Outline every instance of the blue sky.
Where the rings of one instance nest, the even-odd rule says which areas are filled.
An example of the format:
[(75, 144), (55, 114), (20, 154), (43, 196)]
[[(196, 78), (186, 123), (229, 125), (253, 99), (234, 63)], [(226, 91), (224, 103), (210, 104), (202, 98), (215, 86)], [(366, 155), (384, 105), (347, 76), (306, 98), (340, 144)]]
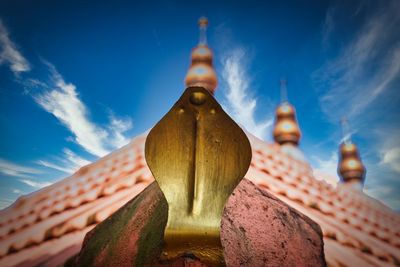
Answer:
[(146, 131), (166, 113), (184, 90), (183, 79), (188, 69), (190, 50), (198, 41), (197, 19), (203, 15), (209, 17), (208, 41), (215, 53), (215, 65), (219, 80), (216, 98), (241, 125), (264, 140), (271, 141), (271, 129), (274, 109), (280, 100), (279, 80), (284, 77), (288, 82), (288, 99), (295, 106), (303, 136), (300, 147), (314, 168), (336, 179), (337, 153), (338, 145), (342, 137), (339, 118), (345, 116), (349, 119), (351, 139), (359, 146), (362, 158), (367, 168), (365, 191), (395, 209), (400, 211), (400, 27), (400, 3), (396, 1), (200, 1), (167, 1), (135, 3), (131, 1), (90, 2), (82, 4), (77, 1), (7, 1), (0, 2), (0, 208), (9, 205), (20, 195), (29, 193), (65, 177), (81, 166), (95, 160), (125, 144), (133, 137)]

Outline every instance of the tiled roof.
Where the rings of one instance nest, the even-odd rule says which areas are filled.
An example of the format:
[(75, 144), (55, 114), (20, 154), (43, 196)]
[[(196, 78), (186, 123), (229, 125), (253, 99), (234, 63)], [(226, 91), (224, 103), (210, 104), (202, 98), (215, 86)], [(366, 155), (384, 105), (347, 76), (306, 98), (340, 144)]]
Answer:
[[(84, 235), (98, 223), (102, 221), (149, 185), (154, 180), (144, 160), (144, 144), (146, 135), (134, 138), (131, 143), (94, 163), (82, 168), (72, 176), (34, 193), (20, 198), (10, 207), (0, 212), (0, 266), (30, 265), (52, 266), (60, 264), (79, 251)], [(272, 193), (282, 200), (320, 224), (324, 235), (326, 261), (332, 266), (393, 266), (400, 263), (400, 216), (376, 200), (351, 187), (341, 186), (335, 188), (325, 182), (314, 178), (312, 169), (307, 163), (296, 160), (283, 153), (279, 145), (263, 142), (248, 134), (253, 150), (252, 163), (246, 177), (262, 188)]]

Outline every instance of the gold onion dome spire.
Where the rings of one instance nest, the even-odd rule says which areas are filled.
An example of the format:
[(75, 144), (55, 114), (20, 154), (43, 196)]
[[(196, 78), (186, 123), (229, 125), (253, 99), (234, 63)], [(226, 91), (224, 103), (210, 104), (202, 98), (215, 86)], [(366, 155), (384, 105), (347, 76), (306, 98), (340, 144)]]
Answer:
[(301, 132), (296, 119), (296, 114), (295, 109), (286, 99), (286, 80), (281, 80), (281, 89), (282, 103), (277, 107), (275, 116), (275, 124), (273, 132), (274, 141), (282, 145), (287, 144), (297, 145), (299, 142), (301, 136)]
[(217, 86), (217, 76), (215, 71), (213, 67), (213, 54), (207, 43), (206, 28), (207, 30), (208, 20), (204, 17), (200, 17), (199, 22), (200, 36), (198, 45), (193, 48), (191, 56), (191, 65), (189, 69), (185, 79), (185, 83), (187, 87), (192, 86), (198, 86), (203, 87), (208, 90), (213, 95)]
[[(344, 140), (340, 146), (339, 150), (339, 154), (338, 173), (341, 178), (342, 182), (346, 183), (349, 182), (358, 182), (362, 184), (364, 181), (366, 170), (361, 160), (358, 150), (357, 146), (351, 142), (350, 138), (348, 138), (348, 134), (345, 133)], [(342, 120), (342, 127), (345, 128), (346, 124), (346, 120)]]

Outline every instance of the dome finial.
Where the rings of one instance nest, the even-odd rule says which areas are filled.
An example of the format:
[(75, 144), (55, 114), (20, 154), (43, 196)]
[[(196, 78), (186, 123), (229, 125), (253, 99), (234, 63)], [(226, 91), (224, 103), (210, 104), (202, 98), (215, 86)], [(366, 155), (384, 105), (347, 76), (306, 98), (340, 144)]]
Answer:
[(354, 183), (358, 185), (363, 184), (365, 177), (366, 170), (363, 164), (356, 145), (351, 141), (350, 134), (348, 127), (348, 123), (346, 118), (342, 118), (341, 122), (342, 126), (343, 136), (339, 151), (338, 173), (343, 183)]
[(213, 67), (213, 54), (207, 43), (206, 29), (208, 24), (208, 19), (202, 16), (199, 20), (200, 35), (199, 44), (192, 50), (191, 59), (191, 65), (185, 79), (185, 83), (187, 87), (194, 86), (198, 86), (203, 87), (213, 94), (216, 88), (217, 84), (217, 76)]
[(342, 138), (342, 142), (348, 144), (352, 143), (351, 142), (351, 133), (350, 133), (348, 121), (346, 116), (343, 116), (341, 120)]
[(288, 102), (287, 95), (287, 80), (284, 78), (283, 77), (280, 81), (281, 97), (281, 103), (283, 103)]
[(207, 35), (206, 33), (208, 24), (208, 20), (207, 18), (203, 16), (202, 18), (201, 16), (198, 22), (200, 35), (199, 38), (199, 45), (206, 45), (207, 43)]
[(273, 132), (273, 136), (275, 141), (281, 145), (285, 144), (289, 144), (298, 145), (301, 135), (300, 129), (297, 122), (295, 109), (287, 100), (286, 85), (287, 83), (285, 79), (281, 79), (281, 93), (282, 103), (277, 107), (276, 112), (275, 124)]

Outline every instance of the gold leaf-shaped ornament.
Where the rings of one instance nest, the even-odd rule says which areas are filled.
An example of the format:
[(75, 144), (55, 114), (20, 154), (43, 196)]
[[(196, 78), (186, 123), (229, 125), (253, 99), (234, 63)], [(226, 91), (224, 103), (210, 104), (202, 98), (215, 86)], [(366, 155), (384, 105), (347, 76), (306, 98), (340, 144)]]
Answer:
[(162, 255), (162, 259), (170, 259), (185, 254), (192, 254), (205, 263), (214, 266), (224, 265), (223, 255), (220, 240), (220, 225), (223, 208), (229, 196), (248, 170), (251, 159), (251, 149), (250, 144), (244, 132), (224, 111), (211, 94), (202, 87), (189, 87), (171, 109), (155, 126), (150, 132), (146, 140), (145, 154), (148, 165), (166, 198), (169, 206), (167, 225), (164, 234), (165, 245)]

